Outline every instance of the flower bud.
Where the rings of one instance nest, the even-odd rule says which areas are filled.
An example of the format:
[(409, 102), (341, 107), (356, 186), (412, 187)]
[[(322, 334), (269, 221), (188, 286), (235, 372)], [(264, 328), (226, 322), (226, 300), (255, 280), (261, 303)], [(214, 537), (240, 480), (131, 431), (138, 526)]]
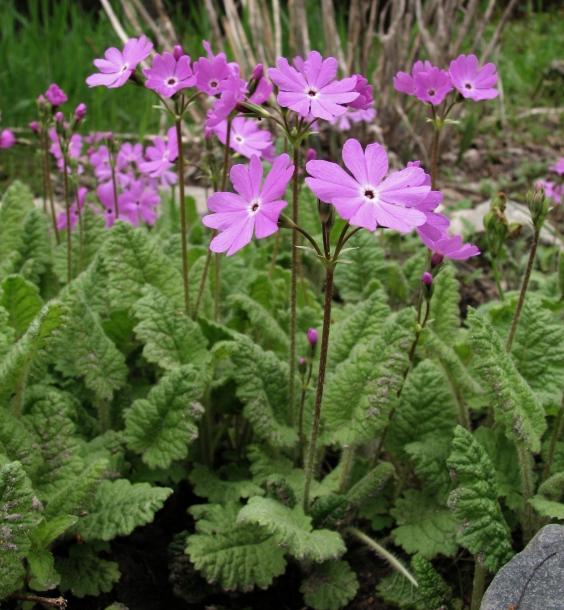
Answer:
[(306, 153), (306, 163), (310, 161), (318, 159), (317, 158), (317, 153), (315, 149), (311, 148), (309, 148)]
[(526, 199), (532, 218), (535, 229), (540, 230), (549, 210), (548, 204), (548, 200), (545, 195), (543, 182), (536, 183), (534, 192), (530, 191), (526, 194)]
[(423, 294), (427, 302), (430, 300), (433, 294), (434, 290), (434, 284), (433, 286), (434, 279), (431, 273), (425, 271), (421, 277), (421, 281), (423, 285)]
[(311, 328), (307, 331), (307, 338), (312, 348), (312, 351), (314, 351), (316, 347), (318, 340), (318, 333), (315, 329)]
[(59, 111), (54, 115), (54, 119), (56, 123), (62, 123), (64, 120), (64, 116), (62, 112)]
[(299, 372), (302, 377), (305, 375), (307, 367), (307, 363), (305, 358), (301, 358), (299, 359), (298, 368)]
[(184, 54), (183, 48), (179, 45), (175, 45), (173, 49), (172, 55), (177, 62)]
[(422, 275), (421, 279), (422, 283), (428, 288), (432, 285), (434, 280), (432, 274), (426, 271)]
[(318, 215), (322, 224), (325, 228), (325, 233), (329, 235), (335, 223), (335, 209), (333, 204), (329, 204), (322, 202), (318, 198)]
[(253, 71), (252, 75), (252, 79), (258, 81), (264, 76), (264, 70), (263, 65), (264, 64), (261, 63), (257, 64)]
[(62, 89), (57, 85), (53, 83), (49, 87), (45, 94), (45, 96), (49, 101), (54, 109), (55, 108), (66, 102), (68, 99), (66, 95)]
[(432, 270), (439, 266), (443, 261), (444, 257), (444, 255), (437, 252), (434, 252), (431, 258), (431, 268)]
[(35, 133), (39, 133), (40, 129), (39, 125), (37, 121), (33, 121), (29, 123), (29, 125), (30, 129)]
[(87, 112), (87, 108), (85, 104), (84, 103), (80, 103), (77, 107), (75, 111), (75, 120), (77, 123), (81, 121), (83, 119)]

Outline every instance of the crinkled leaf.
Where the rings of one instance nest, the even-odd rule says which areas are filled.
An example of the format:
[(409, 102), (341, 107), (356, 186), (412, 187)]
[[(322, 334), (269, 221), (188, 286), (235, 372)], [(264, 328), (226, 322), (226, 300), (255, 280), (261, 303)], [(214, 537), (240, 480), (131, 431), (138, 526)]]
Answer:
[(16, 419), (8, 410), (0, 407), (0, 415), (1, 419), (0, 432), (0, 453), (3, 453), (11, 461), (17, 461), (21, 462), (27, 476), (34, 480), (37, 472), (41, 466), (43, 461), (42, 457), (38, 451), (35, 438), (20, 420)]
[(27, 561), (29, 566), (30, 576), (29, 587), (37, 591), (43, 591), (55, 588), (59, 583), (60, 577), (55, 569), (53, 553), (46, 549), (36, 551), (32, 550), (27, 554)]
[(389, 414), (398, 401), (397, 392), (403, 382), (403, 374), (408, 365), (408, 352), (413, 339), (413, 331), (410, 327), (413, 320), (412, 312), (405, 310), (397, 319), (386, 324), (380, 336), (354, 348), (349, 358), (336, 367), (334, 374), (328, 379), (325, 390), (323, 409), (326, 442), (333, 442), (345, 446), (367, 442), (371, 440), (387, 426)]
[(23, 241), (25, 219), (28, 214), (34, 207), (32, 194), (28, 187), (23, 184), (19, 181), (14, 181), (7, 189), (2, 198), (0, 209), (0, 263), (4, 262), (11, 253), (20, 249), (22, 245)]
[(412, 554), (418, 552), (426, 559), (431, 559), (440, 554), (453, 557), (457, 550), (456, 534), (458, 527), (458, 523), (447, 507), (439, 504), (435, 498), (413, 489), (405, 490), (403, 497), (397, 500), (395, 506), (390, 512), (394, 518), (397, 526), (392, 532), (395, 538), (395, 543), (402, 546), (406, 552)]
[(40, 278), (45, 272), (50, 262), (50, 239), (48, 225), (48, 220), (43, 210), (36, 208), (30, 211), (25, 220), (23, 231), (22, 240), (19, 251), (21, 259), (22, 266), (25, 270), (24, 276), (35, 284), (39, 284)]
[(3, 358), (6, 353), (10, 350), (10, 348), (14, 342), (15, 336), (15, 332), (13, 328), (9, 325), (9, 316), (7, 311), (0, 305), (0, 358)]
[(544, 411), (537, 397), (515, 367), (514, 363), (507, 353), (499, 336), (488, 321), (474, 310), (469, 309), (468, 318), (471, 325), (470, 344), (475, 352), (475, 369), (487, 390), (489, 399), (494, 409), (495, 418), (504, 425), (507, 437), (517, 445), (533, 453), (538, 453), (541, 447), (540, 440), (546, 428)]
[(188, 447), (198, 436), (197, 422), (202, 417), (203, 409), (199, 401), (203, 392), (196, 369), (191, 365), (186, 365), (172, 371), (164, 377), (150, 391), (147, 399), (137, 399), (125, 413), (126, 424), (125, 439), (131, 450), (141, 453), (143, 461), (151, 468), (168, 468), (172, 461), (186, 458), (188, 451)]
[(452, 470), (461, 486), (450, 493), (449, 506), (461, 524), (457, 537), (458, 542), (479, 558), (485, 567), (493, 573), (510, 560), (513, 554), (509, 529), (502, 514), (498, 499), (497, 479), (495, 470), (485, 450), (464, 427), (456, 426), (452, 452), (447, 462), (448, 467)]
[(450, 607), (450, 601), (452, 596), (452, 592), (441, 576), (435, 571), (431, 563), (425, 559), (420, 554), (416, 554), (412, 559), (412, 566), (414, 571), (414, 575), (419, 585), (419, 591), (424, 601), (427, 610), (448, 610)]
[(298, 504), (291, 508), (269, 498), (261, 498), (255, 496), (249, 500), (248, 504), (242, 508), (237, 519), (238, 523), (244, 523), (257, 525), (273, 536), (279, 545), (284, 546), (291, 555), (301, 560), (308, 559), (320, 562), (330, 559), (336, 559), (345, 552), (344, 542), (338, 533), (327, 530), (318, 530), (312, 531), (311, 518), (305, 515), (302, 508)]
[(432, 319), (431, 328), (437, 337), (448, 345), (454, 343), (460, 327), (460, 312), (458, 304), (460, 300), (460, 295), (458, 291), (458, 282), (455, 278), (455, 268), (452, 266), (447, 266), (441, 270), (434, 281), (434, 294), (431, 302), (430, 317)]
[(30, 537), (32, 544), (32, 549), (37, 551), (48, 548), (50, 544), (77, 522), (78, 518), (74, 516), (66, 515), (61, 515), (47, 521), (43, 518), (37, 527), (31, 532)]
[(345, 560), (327, 562), (314, 567), (313, 571), (303, 582), (299, 591), (303, 593), (305, 603), (316, 610), (339, 610), (355, 597), (359, 585), (356, 575)]
[(533, 507), (541, 516), (550, 518), (551, 519), (564, 520), (564, 504), (560, 502), (551, 501), (540, 495), (535, 495), (530, 501), (530, 503)]
[(415, 463), (414, 472), (422, 483), (427, 494), (435, 494), (439, 502), (446, 502), (448, 495), (453, 487), (452, 480), (450, 477), (446, 462), (451, 450), (452, 436), (452, 432), (450, 431), (432, 440), (429, 438), (423, 442), (416, 442), (410, 443), (404, 446), (405, 451)]
[(346, 496), (349, 503), (356, 508), (360, 507), (364, 503), (370, 498), (380, 492), (388, 480), (394, 472), (394, 468), (392, 464), (388, 463), (383, 463), (378, 465), (351, 487)]
[(190, 511), (197, 520), (196, 527), (197, 533), (188, 537), (186, 551), (194, 565), (210, 583), (217, 583), (225, 590), (249, 590), (256, 586), (266, 588), (271, 585), (274, 578), (284, 572), (286, 564), (285, 550), (278, 545), (273, 537), (254, 526), (237, 523), (237, 515), (241, 504), (232, 502), (225, 506), (209, 504), (190, 507)]
[(538, 491), (540, 495), (550, 500), (558, 500), (564, 493), (564, 472), (558, 472), (558, 473), (550, 477), (540, 485)]
[(247, 456), (251, 463), (250, 470), (253, 476), (253, 482), (259, 485), (263, 485), (271, 474), (275, 473), (282, 476), (289, 475), (292, 471), (293, 467), (293, 463), (290, 459), (278, 454), (276, 458), (271, 456), (267, 447), (257, 444), (253, 444), (248, 446)]
[(400, 405), (395, 414), (388, 432), (387, 445), (388, 449), (394, 453), (398, 459), (406, 459), (405, 445), (412, 442), (421, 441), (427, 441), (432, 442), (437, 436), (448, 435), (457, 423), (457, 412), (452, 393), (449, 388), (443, 374), (436, 364), (425, 359), (416, 368), (409, 372), (402, 392)]
[(187, 364), (199, 365), (206, 353), (207, 342), (198, 324), (176, 307), (172, 301), (154, 287), (148, 286), (143, 289), (144, 296), (134, 304), (134, 311), (139, 323), (134, 329), (137, 336), (144, 344), (143, 354), (149, 360), (168, 370)]
[(195, 464), (189, 476), (189, 480), (194, 486), (194, 493), (203, 498), (207, 498), (211, 504), (224, 504), (244, 498), (248, 498), (256, 495), (260, 496), (264, 496), (264, 490), (249, 480), (249, 473), (244, 469), (238, 468), (233, 464), (220, 468), (216, 474), (203, 465), (199, 464)]
[(79, 521), (77, 525), (77, 531), (86, 541), (99, 540), (110, 540), (118, 536), (124, 536), (130, 534), (136, 527), (152, 522), (156, 512), (162, 508), (165, 500), (169, 497), (173, 490), (169, 488), (153, 487), (147, 483), (131, 484), (128, 480), (119, 479), (114, 481), (104, 480), (100, 486), (89, 514)]
[(0, 530), (1, 534), (0, 543), (0, 600), (22, 587), (25, 573), (23, 562), (30, 548), (29, 534), (36, 525), (33, 509), (33, 493), (30, 482), (26, 475), (20, 462), (10, 462), (0, 468)]
[(392, 605), (403, 610), (429, 610), (424, 601), (419, 590), (403, 575), (396, 571), (395, 573), (381, 580), (376, 589), (379, 598)]
[(3, 280), (1, 287), (1, 293), (0, 304), (5, 308), (9, 315), (9, 324), (13, 327), (16, 332), (16, 338), (20, 338), (27, 330), (31, 322), (42, 308), (43, 302), (39, 294), (39, 290), (35, 285), (18, 275), (11, 275)]
[(97, 596), (101, 593), (107, 593), (111, 591), (115, 583), (119, 581), (121, 574), (117, 563), (100, 558), (92, 545), (85, 544), (71, 546), (69, 553), (69, 558), (56, 558), (56, 568), (61, 576), (61, 583), (60, 588), (63, 593), (69, 590), (78, 598), (82, 598), (88, 595)]

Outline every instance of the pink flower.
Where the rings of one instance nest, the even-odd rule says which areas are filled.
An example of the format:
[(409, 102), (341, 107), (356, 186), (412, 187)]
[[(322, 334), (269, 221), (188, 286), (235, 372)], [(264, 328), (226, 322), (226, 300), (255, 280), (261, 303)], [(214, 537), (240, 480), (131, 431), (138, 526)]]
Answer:
[(45, 96), (49, 101), (53, 107), (57, 107), (69, 100), (64, 92), (59, 86), (55, 84), (51, 84), (48, 89), (45, 93)]
[[(106, 228), (110, 227), (116, 222), (115, 207), (115, 199), (112, 181), (104, 184), (99, 185), (97, 189), (97, 194), (102, 207), (102, 212), (106, 220)], [(122, 209), (119, 205), (119, 195), (118, 198), (118, 219), (129, 222), (129, 209)]]
[[(84, 207), (85, 199), (87, 193), (87, 189), (83, 187), (78, 190), (78, 201), (71, 205), (69, 210), (70, 214), (70, 223), (71, 231), (73, 230), (79, 218), (79, 212), (78, 208), (83, 211)], [(67, 222), (66, 211), (62, 211), (57, 218), (57, 230), (63, 230), (67, 228)]]
[(117, 156), (117, 161), (118, 165), (121, 164), (126, 165), (129, 163), (134, 163), (136, 164), (142, 160), (143, 149), (141, 143), (137, 143), (133, 145), (129, 142), (125, 142), (121, 146)]
[(372, 94), (372, 86), (368, 84), (367, 79), (360, 75), (352, 75), (357, 78), (354, 90), (359, 93), (358, 98), (349, 103), (349, 107), (358, 110), (369, 110), (374, 104), (374, 100)]
[(5, 149), (12, 147), (16, 143), (16, 139), (13, 133), (10, 130), (6, 129), (1, 132), (0, 137), (0, 148)]
[(317, 344), (319, 338), (318, 333), (315, 329), (311, 328), (309, 328), (307, 332), (307, 338), (312, 348), (314, 351)]
[(208, 58), (200, 57), (198, 61), (194, 63), (194, 73), (196, 76), (196, 87), (209, 95), (216, 96), (219, 92), (219, 84), (231, 75), (231, 71), (227, 63), (225, 54), (221, 53), (216, 56), (213, 55), (209, 44), (204, 40), (203, 45), (208, 54)]
[(468, 243), (462, 244), (462, 237), (458, 235), (453, 236), (443, 231), (441, 238), (437, 240), (431, 240), (421, 235), (422, 240), (428, 248), (434, 251), (433, 259), (436, 267), (442, 261), (442, 257), (446, 257), (455, 260), (464, 260), (481, 253), (478, 248)]
[(415, 95), (416, 86), (415, 79), (416, 74), (427, 72), (433, 68), (432, 64), (427, 59), (424, 63), (421, 61), (416, 61), (413, 67), (411, 75), (403, 72), (398, 72), (394, 78), (394, 88), (398, 91), (406, 93), (410, 95)]
[(323, 201), (334, 205), (341, 217), (349, 221), (351, 225), (360, 226), (372, 231), (379, 225), (403, 232), (411, 232), (412, 228), (426, 223), (426, 214), (413, 208), (425, 198), (430, 191), (430, 186), (425, 184), (425, 171), (414, 166), (391, 174), (383, 180), (388, 170), (388, 157), (382, 146), (378, 144), (368, 145), (364, 153), (359, 142), (353, 139), (348, 139), (343, 148), (343, 161), (354, 177), (350, 176), (338, 164), (325, 161), (310, 161), (305, 168), (312, 177), (306, 177), (305, 181), (317, 197)]
[(497, 82), (496, 66), (492, 63), (488, 63), (480, 69), (478, 69), (478, 60), (476, 56), (472, 54), (468, 56), (461, 55), (455, 60), (451, 61), (449, 72), (452, 83), (464, 98), (468, 98), (478, 101), (486, 99), (493, 99), (499, 95), (499, 91), (493, 88)]
[(165, 97), (169, 98), (180, 90), (191, 87), (196, 83), (196, 78), (193, 74), (190, 64), (190, 57), (186, 55), (181, 55), (177, 61), (172, 53), (164, 52), (163, 56), (156, 54), (153, 60), (152, 68), (142, 69), (143, 73), (148, 79), (145, 84), (147, 88), (152, 89), (156, 91)]
[(139, 171), (146, 173), (151, 177), (155, 178), (159, 177), (173, 166), (173, 161), (178, 157), (178, 147), (177, 136), (175, 127), (171, 127), (167, 132), (168, 140), (166, 144), (161, 138), (156, 137), (154, 141), (154, 146), (147, 147), (145, 155), (150, 160), (138, 163)]
[(345, 113), (347, 109), (345, 105), (359, 98), (359, 93), (354, 90), (357, 82), (356, 76), (332, 82), (336, 75), (338, 64), (336, 58), (330, 57), (324, 61), (321, 55), (313, 50), (303, 64), (303, 68), (299, 71), (289, 65), (288, 61), (284, 58), (279, 58), (278, 63), (279, 69), (271, 68), (267, 72), (271, 79), (280, 89), (277, 99), (280, 105), (289, 108), (305, 118), (311, 113), (313, 117), (328, 120)]
[(249, 96), (248, 101), (255, 104), (260, 105), (264, 104), (266, 102), (273, 91), (273, 87), (271, 83), (265, 78), (261, 78), (254, 92)]
[(561, 204), (564, 192), (564, 185), (558, 185), (553, 182), (549, 181), (544, 181), (543, 184), (544, 191), (547, 198), (552, 198), (556, 204)]
[(93, 63), (101, 71), (90, 76), (86, 79), (86, 83), (91, 87), (103, 85), (109, 88), (116, 88), (122, 86), (129, 78), (134, 71), (138, 63), (144, 60), (149, 54), (154, 44), (147, 40), (144, 35), (138, 39), (132, 38), (126, 43), (122, 52), (113, 47), (106, 50), (105, 54), (105, 59), (95, 59)]
[(153, 225), (157, 217), (157, 213), (153, 209), (160, 203), (161, 199), (157, 191), (146, 184), (142, 179), (138, 181), (132, 181), (128, 189), (123, 192), (118, 198), (120, 214), (123, 206), (124, 211), (128, 210), (128, 215), (131, 223), (138, 227), (141, 221), (149, 225)]
[(81, 103), (76, 107), (75, 112), (75, 120), (77, 123), (81, 121), (87, 113), (87, 108), (85, 104)]
[(377, 112), (374, 108), (369, 108), (366, 110), (354, 110), (349, 107), (349, 111), (339, 117), (335, 117), (333, 120), (329, 121), (331, 124), (336, 126), (340, 131), (346, 131), (352, 128), (353, 123), (368, 122), (373, 121), (376, 116)]
[(33, 121), (29, 123), (29, 125), (30, 129), (36, 134), (40, 132), (40, 127), (37, 121)]
[(237, 75), (231, 74), (218, 85), (218, 89), (221, 93), (221, 97), (215, 100), (213, 109), (208, 112), (208, 118), (206, 121), (206, 127), (211, 128), (227, 118), (235, 108), (238, 101), (244, 100), (244, 94), (247, 93), (247, 83)]
[(261, 188), (263, 168), (258, 156), (253, 155), (248, 168), (243, 165), (233, 165), (230, 174), (232, 184), (239, 195), (227, 192), (215, 192), (208, 200), (208, 207), (214, 214), (204, 216), (202, 220), (204, 225), (223, 232), (213, 239), (209, 248), (215, 252), (227, 252), (227, 257), (251, 242), (254, 231), (258, 239), (269, 236), (278, 230), (277, 222), (281, 211), (288, 203), (280, 199), (284, 194), (287, 185), (293, 174), (294, 166), (289, 164), (291, 158), (286, 154), (282, 154), (275, 161)]
[(436, 67), (432, 67), (428, 72), (420, 72), (414, 76), (415, 88), (415, 94), (417, 98), (424, 102), (428, 102), (434, 105), (439, 105), (453, 88), (451, 81), (447, 72)]
[(554, 165), (550, 166), (549, 167), (549, 171), (550, 170), (559, 174), (559, 175), (563, 175), (564, 173), (564, 158), (560, 158)]
[[(259, 129), (255, 121), (241, 117), (237, 117), (232, 120), (230, 139), (230, 147), (242, 155), (250, 159), (254, 155), (261, 157), (265, 157), (265, 151), (269, 151), (272, 145), (271, 134), (267, 131)], [(217, 136), (221, 143), (225, 145), (226, 141), (227, 121), (223, 121), (212, 129)]]

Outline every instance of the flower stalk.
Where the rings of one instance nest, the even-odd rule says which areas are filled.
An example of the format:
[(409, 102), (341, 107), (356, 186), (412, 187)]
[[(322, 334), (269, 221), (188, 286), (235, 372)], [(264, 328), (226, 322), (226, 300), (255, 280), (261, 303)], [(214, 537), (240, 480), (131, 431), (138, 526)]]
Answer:
[(183, 145), (182, 140), (181, 117), (176, 117), (175, 121), (178, 149), (178, 170), (179, 190), (180, 208), (181, 230), (182, 258), (182, 270), (184, 291), (185, 309), (186, 315), (190, 315), (189, 277), (187, 254), (187, 228), (185, 200), (184, 173)]

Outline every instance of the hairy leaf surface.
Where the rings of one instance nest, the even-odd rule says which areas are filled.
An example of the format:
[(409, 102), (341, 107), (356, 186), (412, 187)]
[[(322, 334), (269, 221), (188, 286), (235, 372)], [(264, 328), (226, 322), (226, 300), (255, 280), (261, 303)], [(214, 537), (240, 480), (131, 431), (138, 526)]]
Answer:
[(30, 189), (19, 181), (14, 181), (7, 189), (2, 198), (0, 209), (0, 263), (3, 263), (12, 252), (20, 249), (23, 243), (24, 225), (26, 217), (33, 208), (33, 197)]
[(39, 290), (35, 285), (18, 275), (11, 275), (3, 280), (1, 287), (1, 293), (0, 304), (5, 308), (9, 315), (9, 323), (14, 329), (16, 333), (16, 338), (19, 339), (27, 330), (31, 322), (42, 308), (43, 302), (39, 294)]
[(205, 466), (200, 464), (195, 464), (189, 476), (189, 480), (194, 486), (194, 493), (203, 498), (207, 498), (211, 504), (226, 504), (244, 498), (248, 498), (256, 495), (261, 497), (265, 493), (263, 489), (249, 480), (249, 473), (244, 469), (240, 469), (234, 464), (230, 464), (219, 469), (218, 473), (216, 474)]
[(22, 266), (25, 270), (24, 277), (37, 285), (41, 277), (45, 272), (50, 262), (50, 241), (47, 218), (42, 209), (34, 208), (29, 213), (24, 222), (22, 239), (19, 251)]
[(434, 281), (434, 291), (433, 298), (431, 302), (430, 318), (432, 319), (431, 327), (435, 335), (442, 341), (449, 345), (455, 341), (460, 325), (460, 313), (458, 305), (460, 298), (458, 290), (458, 282), (455, 278), (455, 268), (452, 266), (447, 266), (441, 270)]
[(81, 544), (70, 547), (69, 558), (57, 558), (56, 567), (61, 576), (61, 591), (65, 592), (69, 590), (78, 598), (82, 598), (88, 595), (97, 596), (101, 593), (107, 593), (111, 591), (115, 583), (119, 581), (121, 574), (117, 563), (100, 558), (93, 545), (87, 544)]
[(305, 603), (316, 610), (338, 610), (344, 606), (356, 596), (359, 585), (356, 575), (346, 561), (339, 560), (325, 563), (314, 567), (313, 571), (303, 582), (300, 589), (304, 596)]

